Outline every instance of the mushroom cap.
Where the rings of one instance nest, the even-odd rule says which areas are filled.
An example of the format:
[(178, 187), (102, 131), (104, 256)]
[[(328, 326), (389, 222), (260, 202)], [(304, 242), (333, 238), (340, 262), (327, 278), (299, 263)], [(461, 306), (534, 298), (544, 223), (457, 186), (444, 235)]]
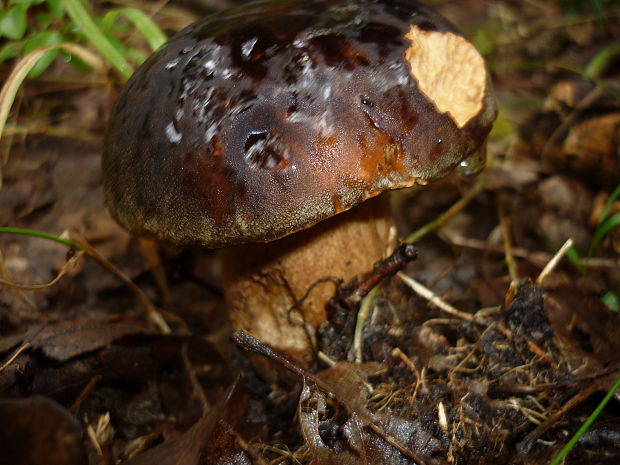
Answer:
[(448, 21), (412, 0), (276, 0), (232, 9), (199, 21), (177, 34), (139, 68), (124, 87), (111, 114), (104, 144), (103, 171), (106, 202), (117, 221), (131, 232), (181, 245), (198, 245), (212, 248), (274, 240), (315, 224), (389, 189), (397, 189), (439, 178), (483, 145), (497, 112), (482, 58)]

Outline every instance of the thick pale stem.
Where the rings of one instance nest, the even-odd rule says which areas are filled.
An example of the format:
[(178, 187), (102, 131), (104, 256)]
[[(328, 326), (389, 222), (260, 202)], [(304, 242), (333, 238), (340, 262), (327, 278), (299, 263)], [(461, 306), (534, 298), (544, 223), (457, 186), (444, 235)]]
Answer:
[(381, 196), (305, 230), (267, 244), (255, 244), (225, 249), (222, 256), (224, 285), (232, 325), (235, 330), (245, 330), (263, 342), (296, 358), (306, 366), (310, 365), (314, 358), (314, 333), (327, 318), (327, 303), (337, 290), (337, 279), (345, 283), (372, 270), (372, 265), (391, 249), (389, 242), (390, 229), (393, 225), (393, 219), (387, 196)]

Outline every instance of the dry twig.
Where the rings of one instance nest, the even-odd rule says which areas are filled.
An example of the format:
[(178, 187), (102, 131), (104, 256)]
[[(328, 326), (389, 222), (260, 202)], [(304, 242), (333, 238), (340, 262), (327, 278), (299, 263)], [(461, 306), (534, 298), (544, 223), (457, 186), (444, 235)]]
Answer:
[(401, 280), (415, 292), (436, 306), (441, 310), (452, 315), (465, 320), (481, 324), (486, 324), (478, 319), (473, 315), (459, 310), (447, 303), (431, 290), (412, 278), (400, 272), (397, 275)]
[(545, 266), (537, 278), (536, 283), (540, 285), (544, 280), (557, 266), (560, 261), (571, 247), (573, 246), (573, 241), (570, 237), (556, 253), (552, 258)]

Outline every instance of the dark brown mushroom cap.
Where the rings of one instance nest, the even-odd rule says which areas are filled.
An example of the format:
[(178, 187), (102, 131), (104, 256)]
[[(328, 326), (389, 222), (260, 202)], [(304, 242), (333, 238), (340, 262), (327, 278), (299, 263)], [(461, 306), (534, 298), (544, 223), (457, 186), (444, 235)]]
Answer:
[(265, 2), (231, 10), (195, 23), (175, 36), (137, 70), (124, 88), (111, 115), (104, 146), (103, 169), (106, 200), (115, 218), (130, 231), (175, 243), (217, 247), (273, 240), (307, 227), (347, 209), (387, 189), (396, 189), (442, 176), (483, 144), (496, 113), (482, 59), (446, 20), (412, 0), (347, 0), (325, 1), (290, 0)]

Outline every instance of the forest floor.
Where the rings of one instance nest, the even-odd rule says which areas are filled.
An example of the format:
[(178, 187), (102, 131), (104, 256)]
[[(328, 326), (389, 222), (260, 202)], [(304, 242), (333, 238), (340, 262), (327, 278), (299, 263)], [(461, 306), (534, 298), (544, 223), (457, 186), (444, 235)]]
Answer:
[[(355, 312), (321, 332), (321, 357), (314, 368), (286, 385), (265, 382), (251, 368), (241, 343), (235, 348), (227, 320), (216, 251), (161, 248), (134, 238), (114, 222), (104, 206), (100, 167), (101, 145), (106, 119), (122, 84), (112, 71), (85, 73), (57, 60), (46, 72), (21, 86), (0, 143), (0, 226), (25, 228), (68, 238), (81, 249), (30, 236), (0, 233), (0, 463), (41, 465), (114, 464), (430, 464), (549, 464), (620, 378), (620, 52), (620, 6), (611, 2), (467, 0), (431, 2), (475, 43), (490, 66), (500, 114), (489, 139), (487, 168), (473, 180), (454, 175), (428, 186), (397, 192), (393, 197), (401, 237), (406, 237), (442, 215), (466, 195), (448, 220), (415, 241), (419, 257), (381, 285), (364, 332), (363, 363), (348, 362)], [(620, 464), (620, 395), (618, 391), (561, 463)], [(153, 17), (168, 34), (226, 3), (188, 1), (165, 4)], [(5, 82), (15, 61), (0, 63), (0, 82)], [(411, 277), (431, 290), (432, 298), (412, 288)], [(153, 325), (147, 311), (160, 314), (167, 324)], [(274, 355), (269, 363), (286, 367), (290, 363)], [(149, 14), (156, 7), (131, 3)]]

